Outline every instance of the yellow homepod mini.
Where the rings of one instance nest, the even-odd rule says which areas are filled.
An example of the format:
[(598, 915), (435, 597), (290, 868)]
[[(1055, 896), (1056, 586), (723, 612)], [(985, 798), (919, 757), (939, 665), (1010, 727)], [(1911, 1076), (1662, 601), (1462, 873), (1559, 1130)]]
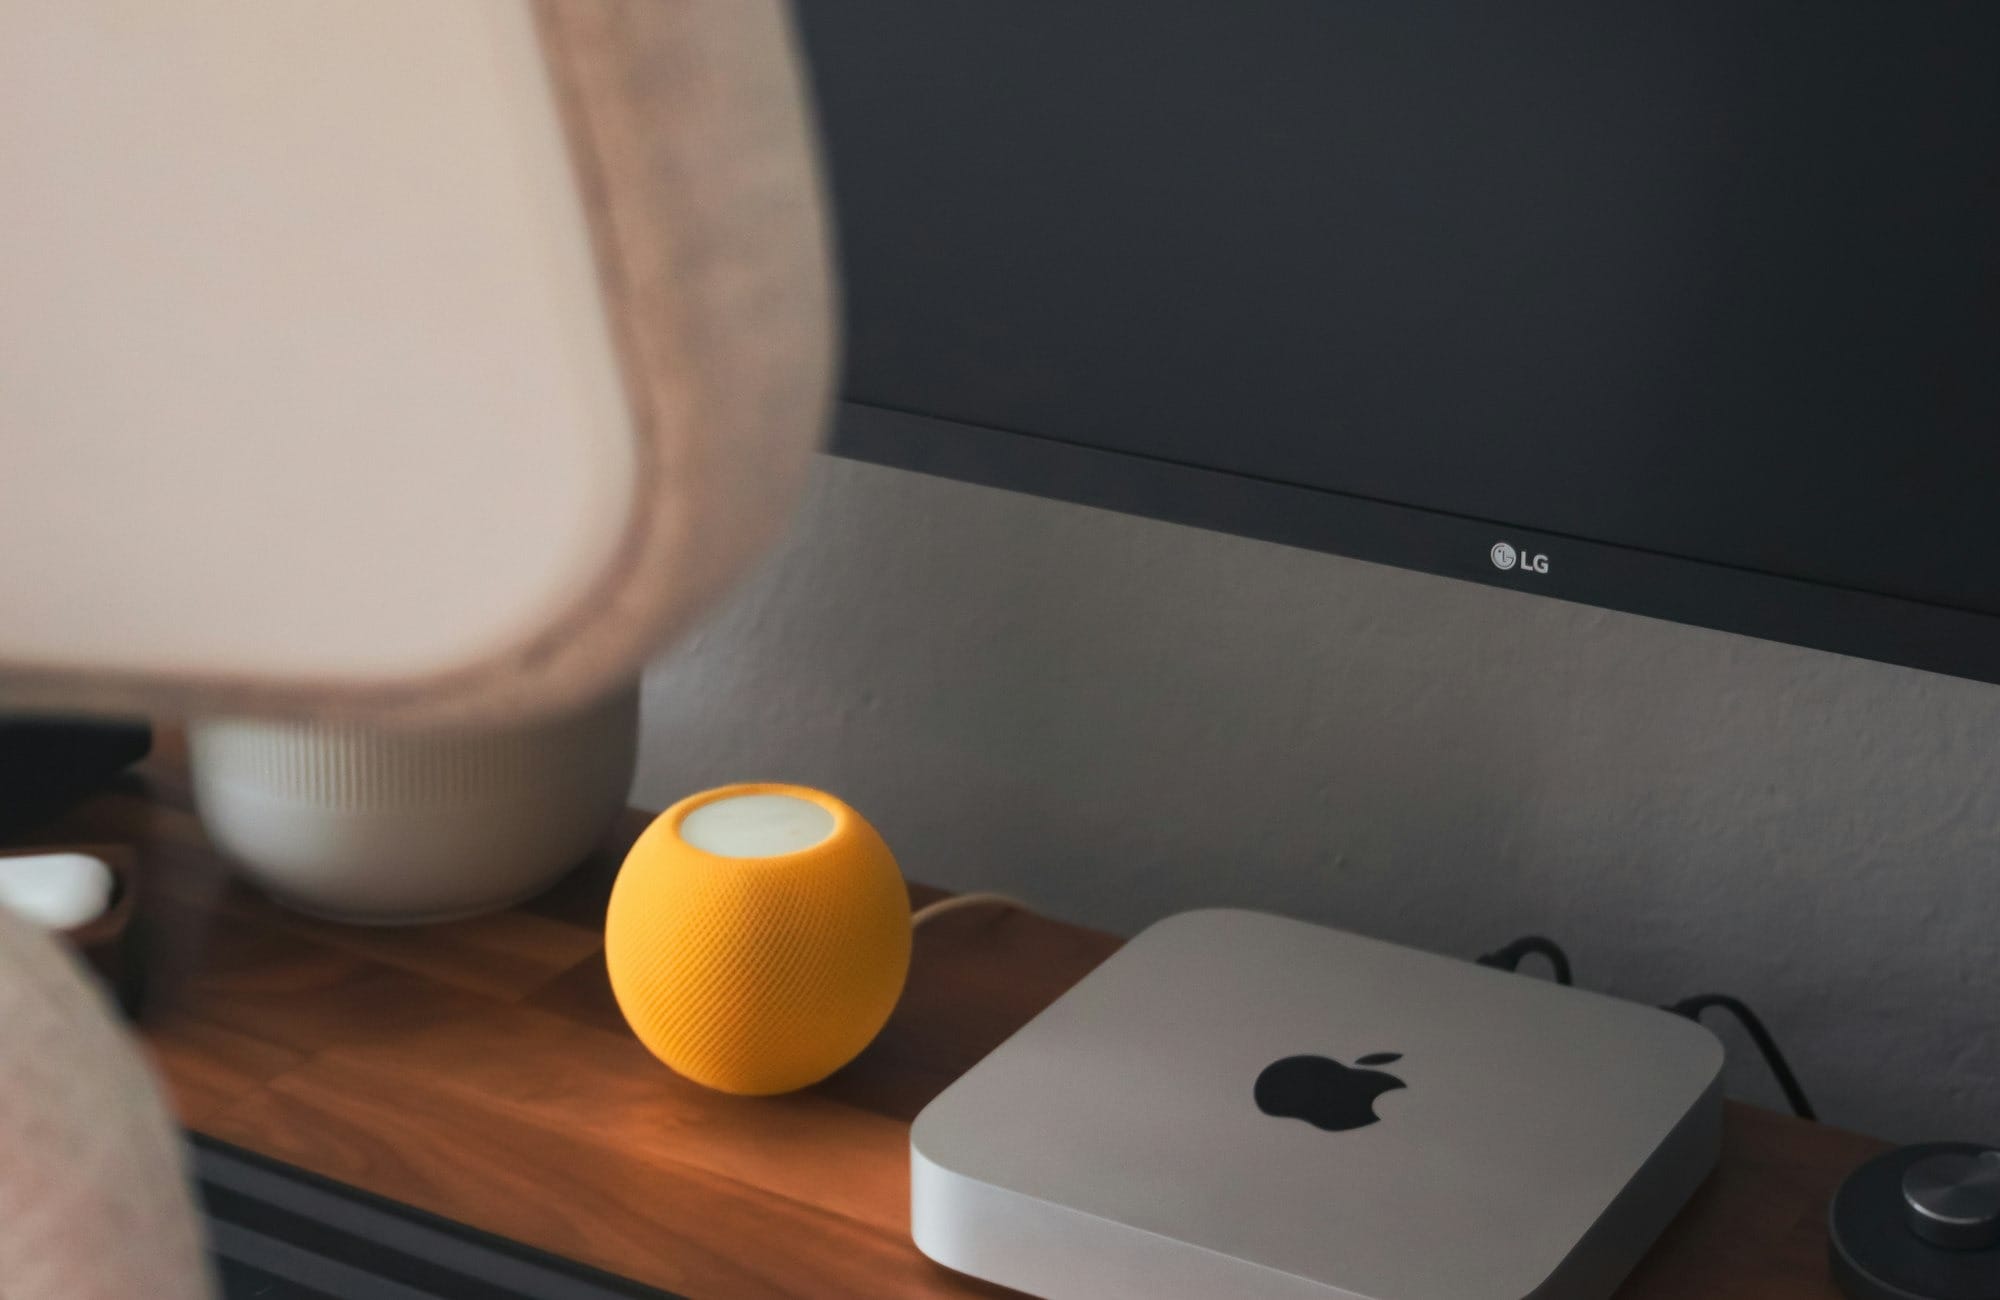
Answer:
[(735, 1094), (766, 1095), (803, 1088), (829, 1075), (856, 1056), (878, 1033), (896, 1004), (908, 973), (912, 927), (907, 887), (889, 848), (870, 824), (845, 803), (823, 792), (791, 785), (755, 784), (719, 788), (687, 798), (661, 814), (633, 845), (612, 890), (606, 921), (606, 956), (614, 996), (641, 1043), (675, 1071), (700, 1084)]

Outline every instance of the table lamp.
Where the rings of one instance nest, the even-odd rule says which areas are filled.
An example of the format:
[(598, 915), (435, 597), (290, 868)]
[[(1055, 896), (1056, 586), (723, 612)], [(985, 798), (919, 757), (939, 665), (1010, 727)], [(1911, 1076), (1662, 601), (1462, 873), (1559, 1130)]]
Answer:
[(0, 683), (0, 704), (190, 715), (197, 793), (209, 831), (281, 900), (348, 919), (428, 920), (506, 905), (577, 862), (623, 802), (630, 779), (638, 664), (720, 592), (786, 516), (829, 399), (832, 324), (826, 236), (801, 90), (778, 6), (663, 6), (638, 0), (438, 0), (384, 6), (345, 0), (11, 0), (0, 12), (0, 302)]
[[(669, 4), (650, 0), (5, 0), (0, 3), (0, 651), (0, 709), (232, 719), (420, 736), (503, 730), (586, 713), (627, 692), (644, 659), (712, 602), (774, 536), (794, 501), (828, 409), (835, 353), (828, 238), (809, 118), (785, 6), (772, 0)], [(0, 930), (0, 989), (64, 1015), (19, 1014), (0, 1054), (0, 1206), (32, 1178), (40, 1203), (69, 1207), (63, 1233), (29, 1216), (0, 1224), (0, 1274), (17, 1300), (197, 1295), (200, 1270), (184, 1192), (167, 1180), (119, 1181), (133, 1126), (163, 1151), (164, 1112), (141, 1105), (126, 1126), (84, 1108), (117, 1090), (41, 1086), (67, 1076), (138, 1081), (138, 1058), (108, 1035), (59, 1033), (81, 998), (16, 922)]]

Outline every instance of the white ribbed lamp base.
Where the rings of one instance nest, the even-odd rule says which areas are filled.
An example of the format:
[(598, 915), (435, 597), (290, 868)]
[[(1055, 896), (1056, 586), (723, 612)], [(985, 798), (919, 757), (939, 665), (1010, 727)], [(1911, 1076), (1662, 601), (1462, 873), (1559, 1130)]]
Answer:
[(328, 919), (370, 924), (428, 924), (503, 908), (546, 889), (586, 857), (625, 805), (635, 763), (639, 694), (634, 686), (584, 711), (498, 731), (384, 732), (334, 726), (215, 720), (189, 728), (196, 805), (211, 839), (238, 860), (246, 877), (283, 904)]

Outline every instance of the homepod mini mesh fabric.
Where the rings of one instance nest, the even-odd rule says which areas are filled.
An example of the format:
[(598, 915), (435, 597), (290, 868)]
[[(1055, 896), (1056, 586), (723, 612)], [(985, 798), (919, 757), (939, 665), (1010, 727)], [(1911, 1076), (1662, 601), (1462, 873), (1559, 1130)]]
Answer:
[[(742, 785), (692, 795), (660, 815), (635, 843), (613, 888), (606, 919), (606, 957), (613, 991), (626, 1020), (644, 1045), (679, 1074), (711, 1088), (746, 1095), (768, 1095), (802, 1088), (831, 1074), (858, 1054), (877, 1034), (899, 999), (909, 965), (911, 929), (907, 888), (892, 853), (872, 825), (841, 801), (819, 791), (785, 785)], [(831, 815), (832, 827), (819, 841), (769, 856), (729, 856), (695, 847), (681, 835), (682, 822), (695, 810), (727, 800), (772, 794), (813, 802)]]

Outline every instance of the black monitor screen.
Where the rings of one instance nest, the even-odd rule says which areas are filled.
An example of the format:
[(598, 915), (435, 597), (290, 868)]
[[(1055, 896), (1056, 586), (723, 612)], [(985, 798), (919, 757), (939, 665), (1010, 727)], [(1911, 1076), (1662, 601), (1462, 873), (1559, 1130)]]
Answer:
[(858, 455), (1577, 599), (2000, 680), (2000, 3), (1938, 0), (804, 0), (798, 8), (829, 155), (849, 321), (841, 449)]

